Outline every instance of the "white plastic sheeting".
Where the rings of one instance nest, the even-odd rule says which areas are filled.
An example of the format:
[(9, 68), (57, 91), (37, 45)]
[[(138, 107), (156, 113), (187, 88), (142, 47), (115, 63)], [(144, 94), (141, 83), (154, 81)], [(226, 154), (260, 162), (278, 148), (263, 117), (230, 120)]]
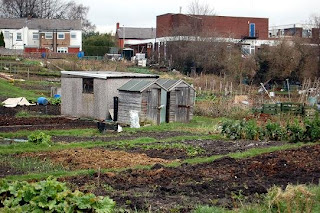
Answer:
[(3, 103), (5, 107), (15, 107), (19, 105), (20, 106), (25, 106), (23, 105), (30, 106), (28, 105), (33, 105), (35, 104), (30, 104), (26, 98), (24, 97), (21, 97), (17, 98), (9, 98), (2, 102), (2, 105)]

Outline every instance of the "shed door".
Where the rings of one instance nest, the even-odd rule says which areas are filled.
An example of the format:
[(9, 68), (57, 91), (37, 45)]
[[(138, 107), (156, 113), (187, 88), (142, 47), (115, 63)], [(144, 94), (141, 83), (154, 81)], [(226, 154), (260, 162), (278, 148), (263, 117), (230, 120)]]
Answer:
[(186, 87), (187, 88), (180, 88), (176, 91), (177, 101), (177, 114), (176, 120), (180, 122), (189, 122), (190, 110), (190, 102), (189, 104), (190, 96), (190, 88)]
[(160, 108), (161, 94), (161, 90), (156, 88), (153, 88), (148, 94), (148, 101), (147, 106), (148, 104), (147, 115), (147, 119), (152, 121), (156, 123), (156, 124), (160, 124)]

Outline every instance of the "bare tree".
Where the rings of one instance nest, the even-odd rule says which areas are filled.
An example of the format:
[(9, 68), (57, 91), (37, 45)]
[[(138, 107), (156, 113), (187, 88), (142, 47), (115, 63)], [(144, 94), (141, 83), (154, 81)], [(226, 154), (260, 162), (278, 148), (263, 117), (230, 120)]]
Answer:
[(193, 0), (188, 6), (188, 14), (195, 15), (215, 15), (214, 8), (211, 7), (208, 3), (204, 2), (201, 3), (199, 0)]
[(313, 32), (313, 36), (312, 41), (315, 45), (316, 43), (316, 48), (315, 53), (317, 57), (318, 66), (317, 71), (317, 76), (320, 76), (320, 15), (314, 15), (312, 16), (311, 17), (311, 25), (315, 26), (314, 27), (312, 30)]
[(34, 18), (53, 19), (81, 19), (83, 23), (84, 31), (90, 30), (94, 30), (94, 27), (87, 18), (88, 10), (89, 12), (89, 7), (85, 6), (82, 4), (78, 4), (73, 1), (68, 2), (64, 2), (61, 0), (0, 0), (0, 15), (7, 18), (25, 18), (30, 16)]

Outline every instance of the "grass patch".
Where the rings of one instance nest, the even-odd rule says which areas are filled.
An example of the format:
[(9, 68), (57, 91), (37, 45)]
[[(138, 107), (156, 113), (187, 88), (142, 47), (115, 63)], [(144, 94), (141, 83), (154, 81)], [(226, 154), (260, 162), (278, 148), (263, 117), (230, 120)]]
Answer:
[(39, 95), (34, 92), (35, 91), (28, 90), (24, 90), (19, 87), (15, 86), (15, 83), (13, 83), (0, 79), (0, 96), (9, 98), (10, 96), (11, 98), (18, 97), (26, 97), (27, 99), (35, 101), (36, 99)]
[[(66, 144), (56, 143), (52, 145), (44, 144), (46, 143), (37, 144), (29, 143), (29, 142), (17, 144), (13, 144), (6, 146), (2, 146), (0, 150), (0, 154), (4, 154), (5, 155), (18, 153), (29, 152), (36, 152), (53, 151), (57, 151), (66, 149), (81, 148), (87, 148), (100, 147), (105, 146), (107, 142), (100, 141), (92, 142), (90, 141), (88, 142), (70, 143)], [(153, 138), (137, 138), (137, 139), (129, 141), (115, 141), (113, 142), (120, 143), (144, 143), (153, 142), (157, 141)]]
[[(94, 136), (102, 136), (96, 128), (89, 128), (87, 129), (78, 129), (58, 130), (41, 130), (41, 132), (43, 132), (49, 135), (54, 136), (89, 136), (87, 137)], [(32, 131), (26, 130), (20, 130), (22, 131), (12, 132), (0, 132), (0, 137), (9, 138), (23, 138), (27, 137), (31, 134), (35, 132), (39, 132), (39, 130)]]
[(124, 128), (124, 132), (134, 133), (142, 131), (147, 132), (153, 132), (158, 131), (156, 132), (171, 131), (178, 131), (195, 133), (199, 134), (216, 133), (219, 125), (222, 121), (226, 119), (222, 118), (212, 118), (200, 116), (194, 116), (194, 118), (188, 123), (180, 123), (176, 122), (170, 123), (163, 123), (159, 125), (152, 126), (148, 126), (137, 129), (129, 128)]
[(144, 145), (140, 147), (145, 150), (158, 149), (162, 150), (165, 149), (180, 149), (185, 150), (188, 156), (195, 156), (205, 152), (205, 150), (201, 148), (196, 146), (188, 145), (180, 143), (167, 143), (163, 144), (156, 144)]

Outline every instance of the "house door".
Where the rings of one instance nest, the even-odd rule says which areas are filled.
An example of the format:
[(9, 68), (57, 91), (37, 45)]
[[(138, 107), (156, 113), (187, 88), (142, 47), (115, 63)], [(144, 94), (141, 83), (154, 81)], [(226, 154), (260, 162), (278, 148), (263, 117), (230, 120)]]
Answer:
[(190, 117), (190, 102), (189, 104), (190, 96), (190, 88), (186, 87), (187, 88), (180, 88), (176, 91), (177, 99), (176, 97), (177, 103), (177, 121), (182, 122), (189, 122)]
[(153, 88), (148, 94), (148, 101), (147, 106), (148, 104), (147, 115), (147, 119), (152, 121), (157, 124), (160, 124), (160, 114), (161, 106), (160, 108), (161, 98), (161, 89)]
[(249, 28), (249, 35), (251, 38), (255, 37), (255, 23), (250, 23)]

